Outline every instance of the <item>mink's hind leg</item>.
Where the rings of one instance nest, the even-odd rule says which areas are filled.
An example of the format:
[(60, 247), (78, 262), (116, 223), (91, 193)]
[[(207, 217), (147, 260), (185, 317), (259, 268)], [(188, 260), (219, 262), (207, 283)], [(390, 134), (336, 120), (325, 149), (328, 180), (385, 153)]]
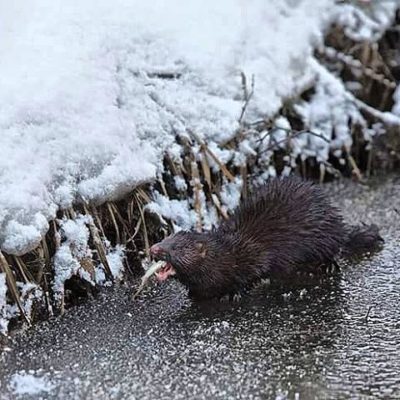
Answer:
[(330, 277), (335, 275), (340, 271), (340, 267), (335, 260), (330, 260), (332, 261), (321, 263), (308, 263), (300, 266), (291, 274), (287, 276), (283, 277), (274, 277), (274, 280), (278, 285), (285, 286), (292, 288), (305, 287), (317, 286), (321, 284)]

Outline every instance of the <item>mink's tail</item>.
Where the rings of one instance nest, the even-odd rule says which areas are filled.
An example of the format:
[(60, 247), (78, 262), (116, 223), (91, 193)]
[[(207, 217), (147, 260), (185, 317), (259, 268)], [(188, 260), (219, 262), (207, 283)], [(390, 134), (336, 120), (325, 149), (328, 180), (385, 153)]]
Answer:
[(346, 241), (343, 248), (343, 256), (348, 257), (355, 257), (360, 256), (366, 253), (373, 252), (379, 250), (382, 245), (384, 241), (380, 235), (377, 225), (373, 224), (371, 225), (366, 225), (349, 227), (349, 230)]

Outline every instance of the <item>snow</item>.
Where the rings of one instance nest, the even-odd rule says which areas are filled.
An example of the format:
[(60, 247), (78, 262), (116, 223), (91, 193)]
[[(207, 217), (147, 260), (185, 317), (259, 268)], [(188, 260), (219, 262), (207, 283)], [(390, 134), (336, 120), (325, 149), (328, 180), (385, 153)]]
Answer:
[[(64, 291), (64, 287), (65, 281), (76, 275), (92, 284), (103, 284), (106, 280), (104, 266), (100, 263), (96, 266), (92, 257), (93, 255), (89, 245), (90, 234), (89, 225), (93, 222), (91, 217), (86, 215), (77, 214), (74, 219), (69, 219), (65, 218), (59, 222), (60, 230), (60, 242), (53, 259), (55, 278), (54, 276), (53, 290), (60, 299)], [(123, 262), (125, 255), (124, 250), (124, 246), (118, 245), (114, 247), (105, 239), (104, 244), (107, 252), (106, 257), (112, 274), (114, 278), (118, 279), (122, 278), (123, 266)]]
[[(303, 153), (305, 150), (309, 156), (314, 156), (320, 161), (324, 161), (328, 160), (330, 150), (336, 150), (340, 156), (342, 147), (349, 151), (353, 140), (350, 129), (349, 120), (362, 126), (367, 124), (358, 109), (347, 97), (347, 91), (342, 81), (335, 77), (330, 73), (325, 68), (315, 61), (313, 66), (317, 74), (316, 87), (315, 93), (309, 102), (304, 102), (296, 106), (296, 110), (303, 119), (307, 128), (313, 133), (308, 133), (299, 138), (295, 139), (294, 143), (301, 146), (299, 150), (295, 150), (296, 153)], [(335, 134), (335, 139), (330, 135)]]
[(89, 236), (89, 229), (86, 225), (90, 223), (90, 217), (79, 215), (74, 220), (66, 219), (60, 220), (61, 236), (63, 242), (56, 251), (53, 261), (54, 267), (54, 275), (53, 289), (57, 296), (61, 297), (64, 292), (64, 282), (74, 275), (79, 274), (82, 278), (92, 282), (92, 280), (88, 272), (82, 268), (81, 262), (86, 259), (91, 259), (91, 251), (88, 244)]
[(49, 381), (47, 377), (45, 376), (40, 377), (35, 375), (33, 371), (25, 372), (27, 371), (21, 371), (13, 375), (10, 381), (10, 385), (15, 395), (20, 396), (24, 395), (28, 395), (32, 396), (46, 393), (50, 393), (55, 387), (55, 385)]
[(227, 183), (224, 185), (221, 191), (221, 200), (228, 210), (232, 210), (238, 206), (240, 200), (241, 192), (242, 185), (243, 183), (241, 178), (235, 178), (235, 181)]
[(189, 200), (182, 200), (170, 199), (163, 195), (155, 191), (154, 197), (152, 202), (146, 206), (146, 209), (158, 215), (171, 220), (176, 223), (175, 230), (184, 229), (189, 229), (196, 224), (196, 215), (195, 210), (191, 209)]
[(191, 129), (201, 137), (217, 142), (229, 139), (237, 127), (243, 103), (242, 72), (246, 78), (248, 87), (254, 75), (254, 95), (245, 114), (245, 119), (274, 114), (286, 98), (294, 95), (313, 79), (310, 63), (313, 47), (320, 39), (333, 2), (329, 0), (276, 0), (266, 3), (260, 0), (245, 2), (238, 0), (187, 2), (179, 0), (147, 2), (136, 0), (99, 1), (89, 0), (64, 2), (51, 0), (33, 0), (28, 3), (19, 0), (0, 6), (0, 53), (0, 147), (4, 151), (0, 160), (0, 248), (11, 254), (23, 254), (36, 247), (48, 228), (48, 221), (54, 218), (57, 209), (69, 207), (75, 201), (93, 201), (99, 203), (122, 196), (137, 184), (154, 179), (162, 167), (162, 154), (167, 149), (173, 149), (175, 135)]
[[(33, 306), (35, 301), (40, 302), (43, 296), (43, 293), (39, 285), (31, 283), (27, 283), (17, 282), (17, 286), (20, 291), (20, 297), (23, 305), (24, 311), (27, 317), (31, 319), (32, 312), (35, 310)], [(15, 315), (19, 315), (21, 310), (17, 309), (15, 311)]]
[(399, 0), (383, 0), (379, 1), (371, 0), (361, 0), (352, 4), (341, 4), (336, 6), (336, 15), (333, 16), (337, 23), (345, 27), (346, 36), (356, 41), (371, 40), (375, 41), (379, 39), (384, 32), (390, 25), (394, 18), (395, 12), (400, 4)]
[(123, 278), (122, 277), (124, 266), (123, 261), (125, 257), (125, 250), (124, 246), (120, 245), (118, 245), (114, 247), (116, 248), (111, 248), (108, 253), (106, 257), (112, 274), (114, 278), (119, 279)]
[(180, 191), (184, 191), (187, 190), (187, 185), (185, 179), (182, 177), (177, 175), (177, 176), (174, 177), (174, 182), (176, 189)]

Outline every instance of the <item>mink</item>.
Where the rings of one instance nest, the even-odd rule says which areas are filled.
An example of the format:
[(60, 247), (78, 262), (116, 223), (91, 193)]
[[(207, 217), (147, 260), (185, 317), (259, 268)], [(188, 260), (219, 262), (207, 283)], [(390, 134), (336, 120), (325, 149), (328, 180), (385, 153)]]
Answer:
[(345, 224), (337, 208), (331, 205), (327, 197), (319, 186), (296, 177), (272, 178), (267, 183), (255, 190), (254, 194), (242, 201), (230, 217), (215, 228), (208, 232), (181, 231), (170, 236), (150, 248), (153, 258), (167, 262), (156, 276), (161, 282), (172, 275), (189, 289), (189, 295), (196, 298), (220, 298), (226, 295), (232, 296), (249, 288), (261, 280), (267, 279), (283, 282), (294, 278), (304, 271), (308, 274), (318, 272), (336, 264), (337, 258), (358, 256), (375, 249), (382, 242), (377, 225), (349, 226)]

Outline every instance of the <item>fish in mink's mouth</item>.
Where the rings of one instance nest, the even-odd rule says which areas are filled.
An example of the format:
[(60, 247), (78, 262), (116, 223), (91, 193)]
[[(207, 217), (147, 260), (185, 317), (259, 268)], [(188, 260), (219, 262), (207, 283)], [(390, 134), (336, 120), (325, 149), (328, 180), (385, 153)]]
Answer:
[(157, 261), (165, 261), (164, 265), (155, 273), (157, 280), (160, 282), (167, 280), (168, 278), (176, 275), (176, 269), (172, 266), (171, 262), (171, 258), (167, 251), (166, 251), (156, 244), (150, 248), (150, 253), (153, 258)]

